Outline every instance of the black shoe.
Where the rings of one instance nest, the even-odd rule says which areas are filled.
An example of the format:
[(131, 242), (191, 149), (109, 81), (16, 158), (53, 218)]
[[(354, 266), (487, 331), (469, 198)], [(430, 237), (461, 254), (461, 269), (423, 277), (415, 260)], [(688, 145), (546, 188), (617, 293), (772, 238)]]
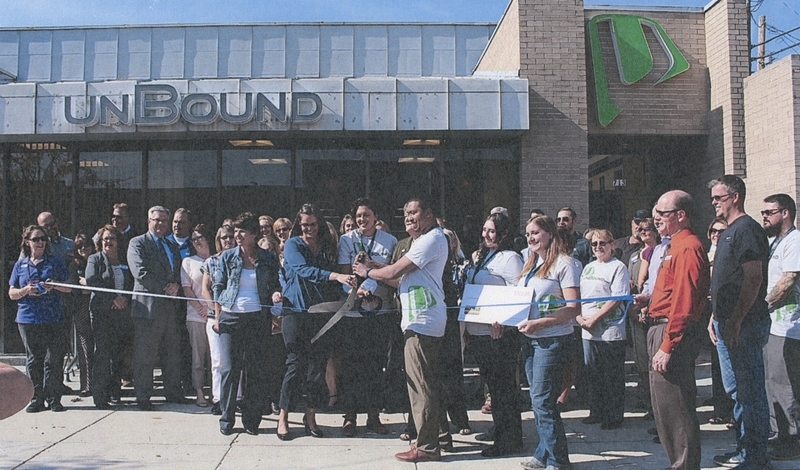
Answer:
[(43, 402), (37, 401), (31, 401), (27, 408), (26, 409), (26, 413), (37, 413), (46, 410), (46, 408)]
[(280, 408), (278, 404), (273, 402), (272, 404), (271, 402), (271, 410), (273, 414), (278, 415), (280, 414)]
[(61, 394), (62, 396), (67, 395), (67, 396), (71, 395), (75, 395), (76, 393), (72, 388), (63, 383), (60, 385), (61, 389)]
[(291, 441), (293, 438), (290, 432), (284, 433), (286, 434), (276, 433), (276, 434), (279, 440), (284, 441)]
[(150, 401), (138, 401), (137, 404), (140, 410), (143, 411), (153, 411), (154, 407)]
[(66, 410), (59, 400), (59, 401), (54, 401), (49, 404), (49, 409), (54, 412), (62, 412)]
[(247, 434), (255, 436), (259, 434), (259, 429), (260, 428), (256, 427), (251, 428), (245, 427), (245, 431)]
[(584, 424), (597, 424), (602, 422), (602, 419), (598, 417), (589, 415), (588, 417), (582, 419), (581, 422)]
[(476, 435), (475, 436), (475, 440), (481, 442), (489, 442), (494, 441), (494, 433), (492, 432), (489, 432), (485, 433), (480, 433)]
[(113, 409), (111, 405), (109, 403), (105, 402), (99, 402), (95, 403), (95, 408), (99, 410), (103, 410), (107, 411)]
[(221, 408), (219, 402), (216, 402), (212, 404), (211, 410), (211, 414), (217, 416), (221, 416), (222, 412), (221, 413)]
[(220, 433), (223, 435), (228, 436), (234, 433), (232, 428), (220, 428)]
[(302, 420), (305, 430), (306, 436), (311, 436), (316, 438), (320, 438), (324, 437), (322, 430), (318, 427), (316, 430), (312, 429), (308, 423), (306, 415), (304, 415)]

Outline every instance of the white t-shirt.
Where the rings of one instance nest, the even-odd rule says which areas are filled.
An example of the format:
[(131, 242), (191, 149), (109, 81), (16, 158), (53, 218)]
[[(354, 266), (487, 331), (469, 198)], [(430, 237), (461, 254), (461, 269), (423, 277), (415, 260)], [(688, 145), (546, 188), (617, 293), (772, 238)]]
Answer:
[[(518, 280), (517, 286), (534, 287), (534, 301), (538, 303), (538, 309), (531, 308), (527, 319), (532, 320), (548, 316), (565, 305), (560, 303), (550, 303), (551, 300), (564, 300), (563, 289), (580, 287), (581, 271), (581, 263), (568, 255), (561, 255), (545, 277), (541, 279), (538, 275), (524, 276)], [(540, 329), (532, 334), (525, 335), (531, 338), (540, 338), (570, 335), (573, 331), (572, 321), (561, 324)], [(543, 259), (539, 258), (535, 268), (543, 265)]]
[(402, 313), (401, 327), (403, 331), (411, 330), (420, 334), (441, 338), (444, 334), (447, 316), (442, 281), (442, 277), (448, 254), (448, 241), (441, 228), (435, 227), (412, 242), (410, 249), (405, 255), (417, 268), (401, 277), (398, 292), (401, 301)]
[[(199, 299), (201, 303), (206, 304), (202, 295), (202, 281), (203, 275), (202, 268), (205, 260), (195, 255), (182, 260), (181, 283), (183, 287), (190, 287), (195, 296)], [(206, 319), (201, 316), (191, 303), (187, 302), (187, 315), (186, 320), (189, 321), (205, 323)]]
[(242, 269), (239, 284), (237, 296), (234, 303), (230, 309), (226, 309), (223, 305), (222, 310), (229, 312), (236, 313), (260, 312), (261, 309), (257, 283), (257, 275), (255, 269)]
[[(580, 283), (581, 291), (581, 297), (585, 299), (601, 297), (630, 295), (629, 271), (620, 260), (613, 258), (607, 262), (594, 261), (588, 264), (583, 270)], [(620, 303), (615, 309), (600, 320), (590, 331), (585, 329), (582, 330), (582, 338), (597, 341), (618, 341), (626, 339), (625, 321), (626, 315), (625, 303)], [(591, 319), (606, 302), (588, 302), (582, 303), (582, 318)]]
[[(795, 229), (790, 232), (780, 241), (770, 259), (768, 267), (768, 283), (767, 292), (771, 291), (778, 282), (784, 272), (800, 272), (800, 231)], [(776, 307), (770, 314), (772, 321), (770, 333), (777, 336), (787, 337), (800, 340), (800, 283), (796, 283), (793, 290)]]
[[(345, 234), (340, 237), (338, 249), (338, 265), (352, 265), (356, 256), (362, 249), (369, 254), (370, 258), (387, 265), (391, 259), (397, 240), (394, 236), (377, 228), (374, 237), (361, 235), (361, 229), (356, 229)], [(362, 284), (362, 288), (382, 297), (385, 306), (391, 301), (391, 295), (389, 289), (382, 289), (378, 292), (378, 282), (372, 279), (366, 279)], [(348, 312), (346, 316), (360, 317), (359, 312)], [(350, 286), (343, 286), (345, 292), (350, 293)]]
[[(515, 286), (523, 266), (523, 262), (521, 256), (512, 250), (507, 250), (499, 252), (490, 251), (486, 258), (489, 262), (484, 262), (484, 266), (475, 266), (471, 267), (466, 270), (466, 280), (467, 284), (485, 285)], [(491, 332), (491, 325), (471, 322), (464, 322), (466, 330), (470, 335), (479, 336), (489, 335)]]

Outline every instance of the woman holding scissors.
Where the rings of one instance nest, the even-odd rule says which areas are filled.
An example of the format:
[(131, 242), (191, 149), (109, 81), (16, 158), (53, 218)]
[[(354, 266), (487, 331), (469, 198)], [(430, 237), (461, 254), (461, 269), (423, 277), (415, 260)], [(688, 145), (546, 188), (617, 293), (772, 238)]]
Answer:
[[(387, 285), (367, 278), (358, 288), (357, 296), (361, 301), (359, 311), (348, 313), (341, 321), (342, 342), (341, 399), (345, 414), (342, 433), (346, 438), (356, 435), (357, 411), (368, 412), (366, 429), (378, 434), (387, 434), (388, 430), (381, 422), (379, 417), (382, 372), (388, 352), (389, 339), (387, 319), (383, 314), (383, 305), (390, 305), (393, 289)], [(368, 198), (359, 198), (353, 205), (351, 212), (357, 228), (342, 235), (339, 242), (338, 257), (340, 272), (350, 275), (357, 256), (362, 256), (388, 265), (398, 239), (388, 233), (376, 228), (377, 212)]]

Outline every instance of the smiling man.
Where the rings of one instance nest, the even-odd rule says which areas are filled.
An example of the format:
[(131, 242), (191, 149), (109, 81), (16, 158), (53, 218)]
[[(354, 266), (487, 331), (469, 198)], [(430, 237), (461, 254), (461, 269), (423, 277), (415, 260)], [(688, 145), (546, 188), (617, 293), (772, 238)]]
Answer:
[(421, 198), (412, 198), (404, 206), (406, 232), (413, 238), (409, 251), (394, 264), (386, 265), (369, 260), (357, 261), (353, 264), (353, 272), (366, 279), (372, 279), (397, 286), (402, 308), (402, 322), (405, 344), (404, 350), (408, 389), (412, 412), (417, 429), (417, 444), (411, 450), (394, 455), (399, 460), (409, 462), (436, 461), (441, 458), (441, 442), (452, 442), (448, 432), (439, 429), (441, 384), (438, 372), (439, 354), (446, 324), (446, 308), (442, 280), (442, 276), (448, 254), (448, 240), (438, 225), (430, 203)]
[(167, 401), (184, 403), (180, 384), (179, 365), (180, 342), (178, 328), (179, 301), (167, 298), (144, 296), (135, 293), (151, 293), (172, 296), (178, 295), (181, 284), (180, 278), (181, 258), (177, 245), (165, 238), (169, 223), (169, 210), (161, 206), (154, 206), (148, 210), (148, 232), (130, 240), (127, 256), (131, 273), (135, 279), (131, 308), (134, 325), (134, 383), (137, 403), (140, 409), (147, 411), (154, 409), (150, 400), (153, 390), (153, 372), (159, 352), (163, 349), (161, 362), (164, 381), (164, 391)]
[(735, 401), (734, 414), (737, 442), (736, 451), (714, 456), (714, 462), (722, 466), (744, 469), (768, 469), (767, 444), (769, 432), (769, 412), (765, 386), (763, 350), (769, 336), (770, 320), (766, 301), (769, 249), (767, 238), (761, 225), (744, 212), (746, 188), (742, 179), (734, 175), (726, 175), (710, 182), (711, 200), (717, 216), (726, 219), (728, 227), (720, 238), (716, 249), (711, 286), (713, 316), (709, 326), (709, 333), (718, 351), (724, 388)]
[(656, 277), (652, 294), (637, 294), (637, 303), (646, 304), (649, 300), (649, 315), (653, 324), (647, 332), (648, 351), (651, 364), (649, 376), (652, 406), (658, 435), (674, 470), (688, 470), (700, 468), (701, 453), (699, 424), (695, 407), (696, 394), (695, 361), (699, 353), (702, 329), (700, 320), (706, 305), (710, 282), (709, 262), (702, 244), (691, 228), (693, 205), (691, 195), (682, 191), (669, 191), (660, 197), (653, 211), (659, 232), (670, 240)]

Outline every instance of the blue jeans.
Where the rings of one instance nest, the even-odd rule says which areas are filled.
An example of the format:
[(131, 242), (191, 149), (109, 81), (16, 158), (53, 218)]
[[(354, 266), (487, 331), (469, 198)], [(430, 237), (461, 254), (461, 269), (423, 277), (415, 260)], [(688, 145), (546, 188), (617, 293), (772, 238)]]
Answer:
[(769, 317), (754, 321), (745, 320), (741, 327), (737, 347), (728, 349), (722, 338), (726, 322), (714, 320), (713, 324), (717, 337), (717, 349), (720, 361), (722, 379), (725, 390), (735, 401), (734, 410), (734, 418), (736, 422), (737, 449), (742, 455), (746, 463), (753, 465), (764, 465), (767, 461), (767, 443), (770, 431), (770, 420), (769, 407), (765, 387), (765, 373), (763, 355), (763, 348), (767, 343), (771, 321)]
[(556, 401), (561, 392), (563, 375), (566, 366), (567, 349), (569, 345), (570, 335), (534, 339), (526, 338), (523, 344), (523, 356), (525, 360), (525, 370), (530, 387), (531, 406), (535, 416), (535, 423), (539, 437), (539, 443), (533, 455), (540, 462), (558, 467), (569, 464), (569, 457), (566, 437), (562, 420), (559, 412), (556, 408)]

